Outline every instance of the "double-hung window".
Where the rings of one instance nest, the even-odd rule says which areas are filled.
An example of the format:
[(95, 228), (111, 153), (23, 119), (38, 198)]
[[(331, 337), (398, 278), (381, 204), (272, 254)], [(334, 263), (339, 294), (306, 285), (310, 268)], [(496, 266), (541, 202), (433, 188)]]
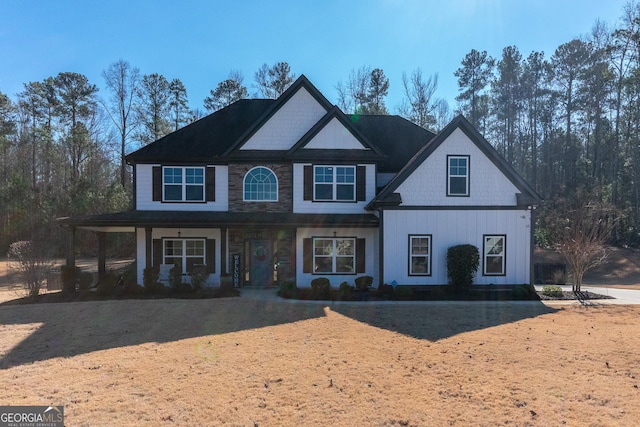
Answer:
[(313, 257), (314, 273), (340, 274), (339, 273), (355, 274), (356, 262), (356, 238), (343, 238), (338, 237), (334, 238), (313, 238)]
[(172, 166), (163, 168), (163, 201), (170, 201), (203, 202), (205, 194), (204, 188), (205, 184), (204, 167), (176, 167)]
[(431, 235), (409, 235), (409, 255), (410, 259), (409, 266), (410, 271), (409, 272), (410, 275), (424, 275), (426, 276), (431, 275)]
[(506, 274), (505, 268), (506, 268), (506, 235), (483, 235), (483, 275), (488, 276), (500, 276)]
[(194, 265), (201, 264), (205, 264), (205, 239), (163, 239), (163, 264), (174, 264), (184, 274), (189, 273)]
[(314, 166), (314, 200), (323, 201), (356, 201), (356, 170), (355, 166)]
[(447, 157), (447, 196), (469, 196), (469, 166), (470, 156), (457, 156), (451, 155)]

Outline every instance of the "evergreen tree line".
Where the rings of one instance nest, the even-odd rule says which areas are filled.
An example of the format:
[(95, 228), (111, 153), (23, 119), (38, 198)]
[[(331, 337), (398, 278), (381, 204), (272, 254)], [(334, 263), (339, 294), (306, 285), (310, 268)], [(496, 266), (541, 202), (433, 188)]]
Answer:
[[(516, 46), (504, 47), (501, 58), (493, 58), (484, 51), (470, 50), (455, 73), (459, 87), (456, 112), (463, 113), (547, 201), (575, 199), (575, 194), (589, 194), (600, 202), (610, 203), (625, 215), (615, 231), (615, 243), (640, 245), (640, 18), (640, 7), (632, 2), (625, 7), (620, 22), (614, 29), (597, 20), (589, 35), (566, 42), (547, 57), (544, 52), (532, 52), (524, 58)], [(190, 109), (186, 88), (179, 78), (169, 79), (159, 73), (143, 74), (125, 60), (118, 60), (103, 71), (103, 91), (81, 74), (66, 71), (38, 82), (29, 82), (13, 99), (0, 91), (0, 253), (4, 253), (12, 241), (36, 239), (49, 242), (60, 254), (64, 245), (63, 231), (53, 223), (56, 217), (120, 211), (131, 207), (131, 172), (124, 162), (125, 154), (238, 100), (251, 97), (278, 98), (297, 78), (286, 61), (260, 67), (255, 73), (251, 96), (241, 72), (234, 70), (203, 99), (203, 110)], [(420, 68), (402, 76), (403, 100), (394, 112), (436, 133), (454, 116), (446, 100), (436, 97), (438, 74), (424, 77)], [(390, 114), (386, 101), (390, 83), (382, 69), (362, 66), (336, 84), (337, 103), (346, 113), (369, 114)], [(95, 246), (94, 241), (87, 239), (86, 250)]]

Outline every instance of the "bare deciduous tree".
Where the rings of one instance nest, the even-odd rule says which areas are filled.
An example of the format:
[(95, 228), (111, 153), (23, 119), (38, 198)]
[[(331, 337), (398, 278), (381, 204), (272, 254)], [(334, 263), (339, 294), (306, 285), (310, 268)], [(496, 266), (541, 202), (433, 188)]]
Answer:
[(607, 257), (608, 240), (616, 223), (619, 219), (619, 215), (615, 208), (607, 203), (595, 200), (594, 196), (584, 196), (580, 189), (572, 203), (564, 200), (556, 201), (553, 208), (546, 216), (547, 228), (552, 242), (565, 258), (570, 268), (573, 278), (573, 292), (580, 292), (585, 272), (601, 264)]
[(22, 281), (23, 288), (26, 292), (26, 296), (34, 298), (38, 296), (42, 287), (45, 282), (47, 273), (50, 272), (54, 264), (51, 259), (46, 253), (47, 245), (41, 242), (29, 241), (19, 241), (11, 244), (8, 251), (9, 265), (10, 270), (16, 273)]

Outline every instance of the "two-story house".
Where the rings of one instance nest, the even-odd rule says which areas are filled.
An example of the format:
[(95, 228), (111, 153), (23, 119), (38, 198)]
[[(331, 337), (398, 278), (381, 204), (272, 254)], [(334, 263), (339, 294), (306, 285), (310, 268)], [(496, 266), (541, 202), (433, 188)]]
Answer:
[[(295, 280), (298, 286), (309, 286), (312, 278), (329, 277), (333, 287), (362, 275), (372, 276), (375, 282), (414, 285), (447, 284), (446, 251), (452, 245), (470, 243), (481, 249), (481, 266), (474, 282), (480, 284), (515, 284), (531, 282), (533, 210), (541, 198), (462, 116), (457, 117), (437, 136), (398, 116), (345, 115), (302, 76), (277, 100), (254, 99), (241, 100), (126, 156), (134, 172), (134, 209), (128, 212), (61, 219), (61, 223), (69, 229), (72, 246), (75, 228), (88, 228), (99, 232), (135, 232), (137, 244), (137, 277), (141, 284), (145, 267), (158, 266), (164, 271), (176, 264), (187, 278), (193, 265), (205, 264), (209, 273), (208, 284), (216, 287), (223, 276), (231, 276), (235, 285), (269, 286), (278, 281)], [(104, 272), (104, 248), (99, 265)], [(71, 253), (67, 263), (75, 262)]]

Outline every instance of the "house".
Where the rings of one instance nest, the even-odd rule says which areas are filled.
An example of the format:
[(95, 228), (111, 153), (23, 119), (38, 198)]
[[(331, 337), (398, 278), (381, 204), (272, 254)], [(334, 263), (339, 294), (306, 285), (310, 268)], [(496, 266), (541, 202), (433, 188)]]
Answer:
[[(95, 230), (102, 253), (99, 264), (104, 272), (104, 232), (133, 232), (136, 236), (137, 278), (141, 284), (145, 267), (158, 266), (164, 271), (176, 264), (187, 280), (192, 266), (204, 263), (209, 274), (207, 284), (216, 287), (223, 277), (231, 277), (235, 286), (268, 286), (278, 282), (295, 280), (298, 286), (309, 286), (312, 279), (324, 276), (336, 287), (365, 274), (374, 277), (374, 284), (389, 283), (424, 285), (447, 283), (446, 252), (451, 245), (470, 243), (480, 248), (481, 265), (474, 282), (480, 284), (529, 284), (531, 277), (533, 214), (540, 197), (462, 116), (457, 117), (437, 136), (398, 116), (346, 115), (323, 96), (303, 75), (278, 100), (243, 99), (126, 156), (134, 172), (134, 209), (127, 212), (60, 219), (60, 223), (69, 229), (70, 246), (74, 244), (75, 228)], [(74, 264), (72, 250), (66, 263)]]

